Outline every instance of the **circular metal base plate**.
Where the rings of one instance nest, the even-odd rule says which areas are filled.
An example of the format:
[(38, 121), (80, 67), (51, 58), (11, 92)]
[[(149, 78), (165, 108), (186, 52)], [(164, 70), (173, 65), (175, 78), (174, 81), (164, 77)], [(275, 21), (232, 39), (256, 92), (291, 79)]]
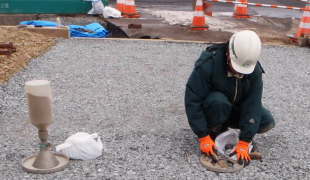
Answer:
[(22, 165), (23, 169), (27, 172), (40, 174), (44, 174), (53, 173), (55, 172), (64, 170), (66, 166), (67, 166), (69, 162), (69, 158), (66, 156), (62, 154), (54, 154), (56, 158), (59, 162), (59, 163), (56, 167), (48, 169), (40, 169), (33, 167), (33, 164), (37, 156), (38, 155), (34, 155), (26, 158), (22, 160)]
[(206, 155), (202, 155), (200, 158), (200, 161), (204, 167), (205, 167), (210, 171), (222, 173), (231, 173), (239, 171), (242, 169), (243, 169), (244, 165), (241, 165), (235, 161), (229, 160), (220, 160), (216, 162), (213, 162), (213, 160), (207, 156)]

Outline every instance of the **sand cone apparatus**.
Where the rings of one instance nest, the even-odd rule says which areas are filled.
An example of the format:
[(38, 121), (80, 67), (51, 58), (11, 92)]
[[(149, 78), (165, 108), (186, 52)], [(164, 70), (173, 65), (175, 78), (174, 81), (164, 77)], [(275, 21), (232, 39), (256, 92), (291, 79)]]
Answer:
[(125, 0), (124, 10), (123, 11), (124, 17), (131, 18), (139, 18), (140, 16), (141, 15), (137, 12), (135, 4), (135, 0)]
[(298, 32), (297, 30), (296, 37), (298, 38), (308, 36), (310, 36), (310, 0), (308, 0), (308, 4), (307, 2), (305, 9), (307, 11), (304, 11), (299, 27)]
[[(248, 8), (246, 4), (236, 4), (235, 7), (234, 17), (237, 18), (241, 19), (242, 18), (250, 18), (250, 16), (248, 14)], [(237, 0), (237, 2), (246, 3), (248, 3), (248, 0)]]
[(121, 12), (122, 12), (124, 11), (124, 7), (125, 3), (124, 5), (125, 1), (126, 0), (117, 0), (116, 8)]
[(195, 11), (192, 24), (192, 30), (208, 30), (208, 26), (206, 25), (206, 21), (203, 9), (203, 4), (202, 0), (197, 0), (196, 4)]

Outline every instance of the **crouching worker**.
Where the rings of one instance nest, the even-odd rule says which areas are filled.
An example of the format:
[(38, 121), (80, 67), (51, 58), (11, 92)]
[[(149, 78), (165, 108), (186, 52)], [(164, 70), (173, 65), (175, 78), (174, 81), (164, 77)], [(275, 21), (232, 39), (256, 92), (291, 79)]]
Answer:
[(269, 111), (263, 107), (261, 102), (263, 89), (262, 74), (264, 71), (258, 61), (261, 51), (261, 41), (257, 34), (252, 31), (246, 30), (234, 34), (230, 39), (228, 43), (215, 45), (209, 47), (201, 54), (200, 58), (196, 61), (194, 69), (189, 78), (186, 86), (185, 99), (185, 104), (186, 112), (190, 126), (199, 139), (201, 151), (210, 156), (214, 155), (216, 148), (214, 140), (217, 135), (227, 130), (228, 127), (240, 129), (239, 142), (234, 150), (237, 155), (238, 160), (249, 163), (251, 159), (249, 155), (249, 147), (252, 140), (256, 133), (263, 133), (273, 128), (275, 125), (274, 119)]

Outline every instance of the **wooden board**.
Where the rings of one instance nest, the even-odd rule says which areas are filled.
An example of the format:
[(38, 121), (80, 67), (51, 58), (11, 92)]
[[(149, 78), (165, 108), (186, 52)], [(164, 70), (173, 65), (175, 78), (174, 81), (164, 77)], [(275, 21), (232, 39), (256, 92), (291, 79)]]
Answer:
[(58, 38), (63, 38), (67, 39), (70, 38), (70, 34), (69, 27), (65, 26), (59, 27), (43, 27), (25, 26), (0, 26), (7, 29), (11, 29), (13, 31), (18, 29), (21, 30), (27, 30), (27, 31), (41, 34), (47, 37)]
[(26, 27), (17, 27), (20, 28), (25, 28), (25, 30), (29, 30), (28, 31), (37, 33), (42, 34), (49, 37), (60, 38), (66, 38), (66, 39), (70, 38), (70, 34), (69, 27), (65, 26), (59, 27), (38, 27), (28, 26)]

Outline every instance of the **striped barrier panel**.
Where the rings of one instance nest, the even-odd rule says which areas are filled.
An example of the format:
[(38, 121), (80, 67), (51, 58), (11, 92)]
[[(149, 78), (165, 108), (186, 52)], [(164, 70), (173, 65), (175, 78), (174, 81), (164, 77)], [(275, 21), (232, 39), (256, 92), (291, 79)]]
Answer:
[(277, 8), (287, 9), (294, 10), (306, 11), (310, 11), (309, 9), (297, 7), (291, 6), (286, 6), (270, 4), (254, 3), (249, 3), (248, 1), (248, 3), (236, 1), (230, 0), (208, 0), (206, 1), (213, 2), (219, 2), (224, 3), (239, 4), (248, 5), (260, 7), (264, 7)]

